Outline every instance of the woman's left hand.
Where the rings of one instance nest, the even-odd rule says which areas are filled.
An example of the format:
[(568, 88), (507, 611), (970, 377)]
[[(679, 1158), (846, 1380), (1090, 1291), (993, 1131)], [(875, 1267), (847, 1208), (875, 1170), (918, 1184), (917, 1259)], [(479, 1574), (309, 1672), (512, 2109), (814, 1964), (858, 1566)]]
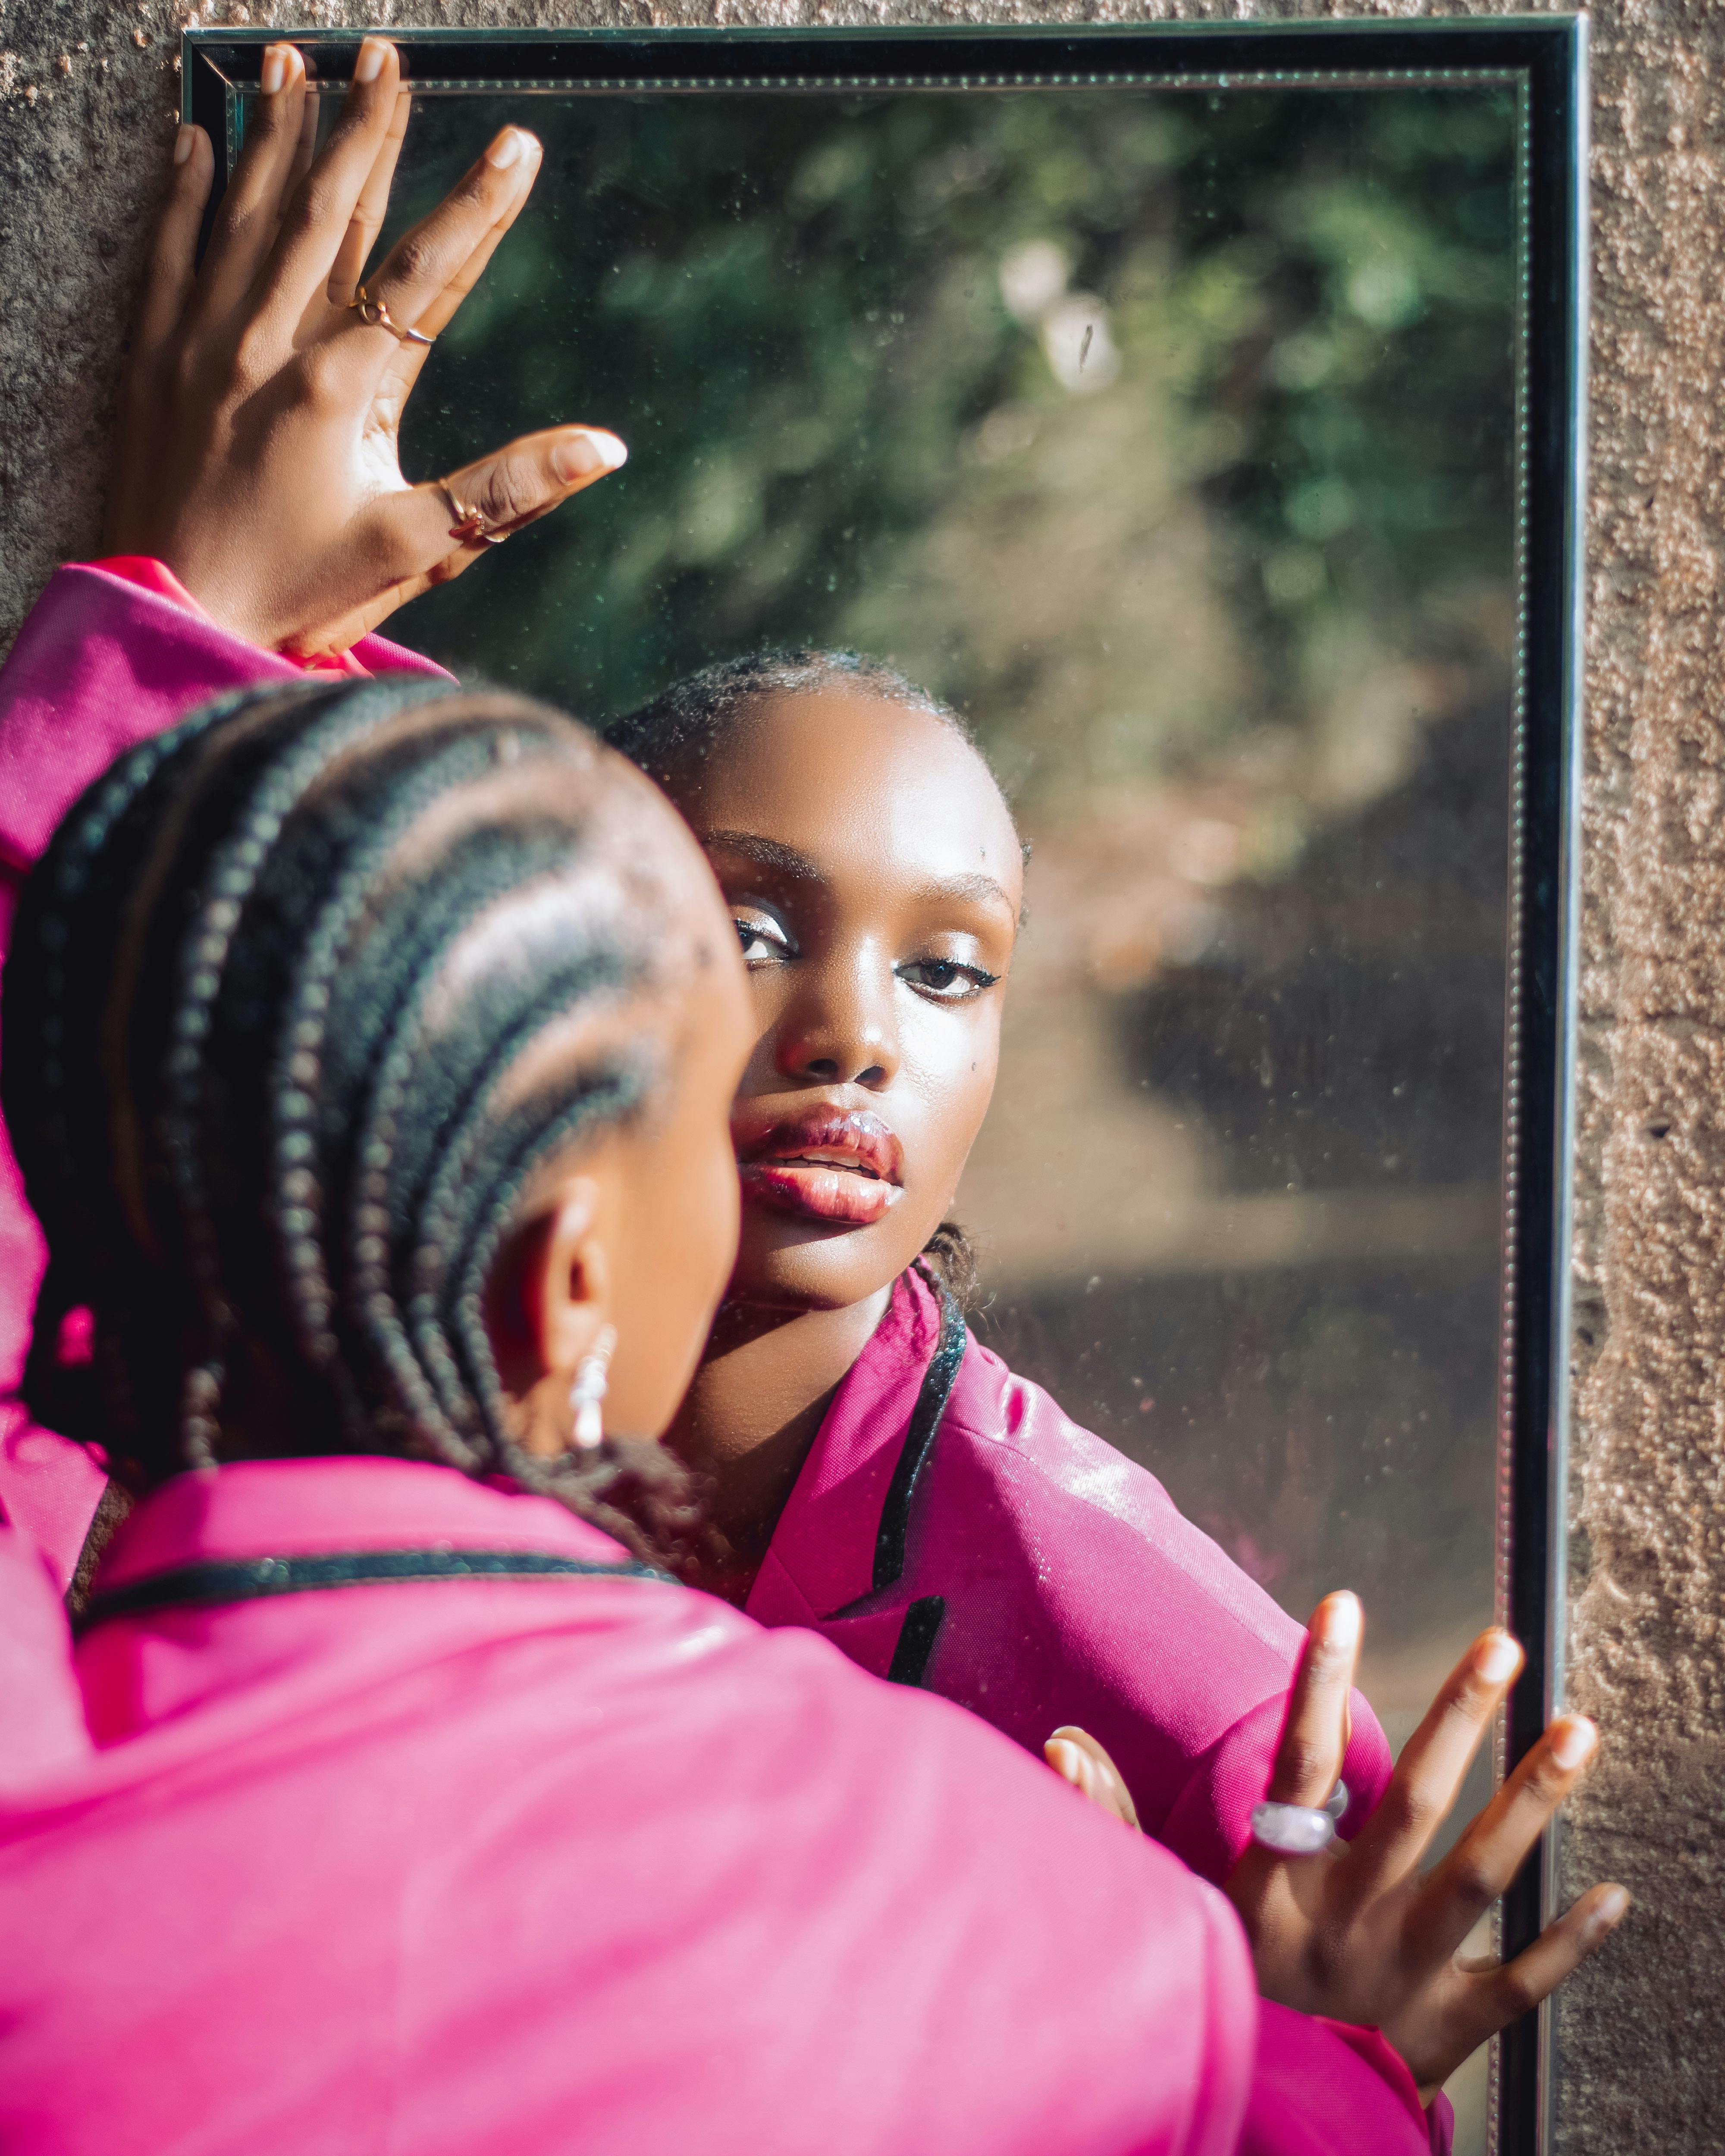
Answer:
[(521, 128), (503, 129), (440, 205), (398, 242), (361, 286), (367, 259), (383, 222), (409, 104), (393, 46), (367, 37), (329, 140), (312, 155), (316, 109), (299, 51), (285, 44), (268, 47), (245, 144), (218, 210), (203, 264), (195, 262), (199, 224), (213, 178), (213, 151), (202, 129), (182, 126), (132, 346), (104, 540), (107, 553), (160, 558), (218, 624), (251, 642), (303, 657), (342, 651), (408, 599), (461, 572), (495, 542), (623, 463), (624, 445), (605, 429), (564, 425), (521, 438), (433, 482), (409, 485), (397, 459), (402, 413), (434, 340), (450, 321), (526, 202), (539, 167), (540, 145)]
[(1057, 1730), (1044, 1744), (1044, 1758), (1054, 1771), (1092, 1803), (1136, 1831), (1140, 1825), (1134, 1802), (1122, 1777), (1105, 1748), (1083, 1729), (1068, 1724)]

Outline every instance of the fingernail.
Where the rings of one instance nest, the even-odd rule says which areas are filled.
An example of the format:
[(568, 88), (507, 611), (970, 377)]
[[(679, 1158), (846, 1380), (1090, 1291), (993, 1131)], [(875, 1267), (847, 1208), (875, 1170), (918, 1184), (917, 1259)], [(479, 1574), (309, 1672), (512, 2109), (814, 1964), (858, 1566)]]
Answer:
[(1064, 1740), (1052, 1739), (1045, 1749), (1048, 1762), (1060, 1777), (1076, 1787), (1081, 1786), (1081, 1763), (1078, 1748)]
[(567, 438), (553, 447), (551, 460), (554, 474), (565, 483), (619, 468), (627, 461), (628, 452), (625, 444), (614, 435), (599, 429)]
[(287, 74), (288, 55), (286, 49), (280, 44), (266, 48), (260, 71), (260, 90), (264, 95), (275, 95), (282, 89)]
[(511, 126), (501, 131), (484, 153), (485, 160), (494, 169), (505, 170), (513, 166), (520, 158), (530, 139), (524, 131)]
[(1359, 1600), (1350, 1592), (1344, 1591), (1327, 1599), (1322, 1643), (1330, 1648), (1345, 1650), (1357, 1645), (1361, 1634), (1362, 1614)]
[(362, 44), (355, 64), (353, 80), (359, 84), (369, 84), (377, 80), (382, 70), (389, 48), (387, 39), (372, 36), (366, 38)]
[(192, 124), (182, 124), (177, 131), (173, 147), (172, 160), (176, 167), (182, 166), (191, 157), (196, 143), (198, 131)]
[(1627, 1890), (1620, 1886), (1613, 1886), (1600, 1899), (1590, 1916), (1589, 1928), (1593, 1936), (1599, 1936), (1615, 1927), (1630, 1907), (1630, 1897)]
[(1513, 1674), (1521, 1659), (1518, 1644), (1507, 1634), (1501, 1631), (1490, 1635), (1476, 1655), (1475, 1666), (1477, 1675), (1486, 1683), (1495, 1685), (1507, 1681)]
[(1574, 1771), (1585, 1761), (1595, 1747), (1598, 1734), (1595, 1726), (1584, 1717), (1564, 1717), (1553, 1725), (1551, 1741), (1552, 1755), (1558, 1766), (1565, 1772)]

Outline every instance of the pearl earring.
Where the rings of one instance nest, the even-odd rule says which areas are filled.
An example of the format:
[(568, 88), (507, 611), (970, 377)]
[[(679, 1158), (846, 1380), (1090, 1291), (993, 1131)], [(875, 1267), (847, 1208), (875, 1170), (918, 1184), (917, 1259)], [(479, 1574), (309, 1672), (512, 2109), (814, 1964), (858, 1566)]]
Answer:
[(603, 1441), (602, 1406), (608, 1388), (608, 1365), (616, 1343), (616, 1328), (606, 1326), (598, 1337), (592, 1351), (581, 1360), (571, 1389), (570, 1403), (573, 1414), (573, 1444), (578, 1451), (590, 1452), (597, 1450)]

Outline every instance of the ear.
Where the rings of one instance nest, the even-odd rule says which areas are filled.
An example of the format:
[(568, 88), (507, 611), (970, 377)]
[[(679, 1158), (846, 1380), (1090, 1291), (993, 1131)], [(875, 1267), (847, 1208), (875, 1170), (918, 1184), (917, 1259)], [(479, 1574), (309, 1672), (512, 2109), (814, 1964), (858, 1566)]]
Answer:
[(486, 1297), (487, 1327), (504, 1390), (517, 1403), (525, 1403), (550, 1379), (561, 1380), (565, 1393), (573, 1373), (610, 1320), (611, 1278), (601, 1220), (603, 1193), (597, 1178), (574, 1173), (554, 1186), (499, 1258)]
[(551, 1194), (538, 1252), (530, 1258), (523, 1286), (528, 1321), (542, 1370), (562, 1375), (573, 1373), (610, 1322), (611, 1283), (607, 1253), (599, 1225), (601, 1185), (591, 1176), (571, 1176)]

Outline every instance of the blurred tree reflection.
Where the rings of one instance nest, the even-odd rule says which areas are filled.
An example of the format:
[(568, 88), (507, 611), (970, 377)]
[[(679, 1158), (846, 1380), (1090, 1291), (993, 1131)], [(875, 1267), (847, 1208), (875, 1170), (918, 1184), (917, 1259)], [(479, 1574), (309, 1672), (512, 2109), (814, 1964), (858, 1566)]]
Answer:
[[(1311, 815), (1384, 791), (1414, 758), (1412, 715), (1446, 702), (1445, 670), (1506, 656), (1511, 93), (1472, 87), (1402, 91), (1036, 92), (985, 97), (591, 99), (535, 104), (547, 161), (534, 204), (439, 350), (408, 448), (416, 465), (439, 470), (512, 430), (574, 417), (614, 425), (631, 444), (629, 469), (408, 626), (440, 652), (603, 716), (707, 660), (768, 642), (852, 640), (886, 652), (970, 711), (1029, 808), (1057, 815), (1061, 796), (1177, 769), (1234, 742), (1285, 768), (1255, 793), (1240, 866), (1276, 872), (1296, 854)], [(414, 113), (403, 216), (434, 197), (489, 116), (428, 100)]]

